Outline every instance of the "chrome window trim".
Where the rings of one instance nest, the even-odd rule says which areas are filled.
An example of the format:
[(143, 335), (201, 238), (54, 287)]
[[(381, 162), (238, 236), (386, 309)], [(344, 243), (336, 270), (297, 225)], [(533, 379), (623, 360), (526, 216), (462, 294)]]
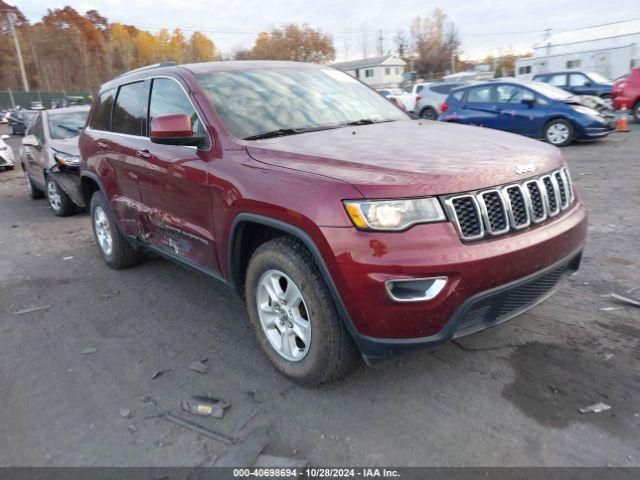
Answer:
[[(487, 190), (484, 190), (476, 194), (476, 196), (482, 215), (482, 220), (485, 225), (485, 229), (487, 233), (493, 236), (503, 235), (510, 230), (509, 219), (506, 203), (499, 190), (495, 189), (491, 189)], [(484, 195), (490, 193), (496, 193), (499, 200), (503, 207), (505, 228), (498, 230), (493, 230), (489, 217)]]
[[(524, 185), (527, 186), (526, 190), (530, 200), (531, 211), (530, 211), (532, 222), (535, 224), (543, 222), (548, 219), (547, 210), (547, 206), (546, 189), (541, 187), (541, 181), (538, 179), (534, 179), (525, 182)], [(528, 190), (528, 184), (532, 183), (536, 185), (540, 193), (541, 199), (541, 203), (543, 211), (543, 215), (540, 219), (536, 219), (535, 214), (533, 208), (533, 201)]]
[[(525, 191), (520, 184), (510, 184), (501, 189), (505, 202), (508, 206), (507, 210), (510, 227), (516, 230), (521, 230), (530, 226), (531, 222), (531, 202), (528, 193), (528, 189)], [(525, 223), (517, 226), (513, 212), (510, 195), (509, 196), (508, 190), (512, 188), (517, 188), (522, 196), (527, 219)]]
[[(482, 215), (477, 201), (474, 195), (470, 194), (464, 194), (462, 195), (456, 195), (446, 198), (444, 203), (448, 208), (453, 219), (455, 220), (454, 224), (458, 231), (461, 238), (468, 241), (482, 239), (485, 235), (484, 223), (482, 219)], [(469, 236), (464, 235), (461, 229), (459, 220), (453, 203), (455, 200), (462, 198), (470, 198), (472, 201), (478, 217), (480, 228), (480, 234)]]

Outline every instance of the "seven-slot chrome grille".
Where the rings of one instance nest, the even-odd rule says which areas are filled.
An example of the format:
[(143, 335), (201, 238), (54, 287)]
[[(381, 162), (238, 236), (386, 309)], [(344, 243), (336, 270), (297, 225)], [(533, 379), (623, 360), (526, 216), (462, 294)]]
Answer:
[(452, 219), (456, 225), (463, 240), (470, 241), (505, 234), (510, 231), (523, 229), (542, 222), (557, 215), (574, 203), (574, 194), (566, 167), (552, 172), (519, 183), (509, 184), (490, 189), (445, 197), (444, 202)]

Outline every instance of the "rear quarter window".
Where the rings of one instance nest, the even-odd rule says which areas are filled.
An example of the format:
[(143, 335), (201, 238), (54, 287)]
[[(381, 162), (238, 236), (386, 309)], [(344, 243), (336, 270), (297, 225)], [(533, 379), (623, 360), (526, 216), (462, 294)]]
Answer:
[(462, 101), (462, 99), (464, 95), (464, 90), (458, 90), (460, 91), (453, 92), (451, 95), (451, 97), (457, 101)]
[(113, 111), (111, 130), (112, 132), (140, 136), (142, 131), (143, 109), (143, 98), (145, 94), (144, 81), (123, 85), (119, 89)]
[(111, 89), (100, 94), (92, 113), (90, 124), (90, 128), (95, 130), (110, 131), (110, 124), (111, 114), (115, 96), (115, 89)]

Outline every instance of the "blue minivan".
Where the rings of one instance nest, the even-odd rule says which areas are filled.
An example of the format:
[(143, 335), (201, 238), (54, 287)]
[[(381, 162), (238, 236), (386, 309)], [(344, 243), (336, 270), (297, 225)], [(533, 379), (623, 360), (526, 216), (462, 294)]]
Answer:
[(583, 140), (604, 137), (614, 130), (615, 125), (612, 119), (604, 117), (598, 112), (581, 104), (580, 98), (549, 84), (530, 81), (504, 81), (500, 80), (470, 85), (453, 90), (443, 105), (439, 121), (451, 122), (486, 127), (541, 139), (560, 147), (568, 145), (574, 140)]
[(533, 77), (533, 81), (537, 81), (547, 83), (570, 92), (577, 95), (587, 95), (596, 96), (605, 99), (612, 99), (612, 92), (613, 82), (605, 77), (595, 72), (571, 71), (566, 71), (562, 72), (558, 72), (538, 74)]

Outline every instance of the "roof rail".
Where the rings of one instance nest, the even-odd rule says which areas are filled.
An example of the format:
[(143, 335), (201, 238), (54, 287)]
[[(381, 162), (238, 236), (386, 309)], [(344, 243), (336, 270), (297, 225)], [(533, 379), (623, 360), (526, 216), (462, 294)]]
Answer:
[(132, 70), (123, 73), (118, 76), (120, 77), (140, 72), (157, 68), (175, 66), (179, 65), (175, 62), (171, 61), (167, 61), (145, 66)]

